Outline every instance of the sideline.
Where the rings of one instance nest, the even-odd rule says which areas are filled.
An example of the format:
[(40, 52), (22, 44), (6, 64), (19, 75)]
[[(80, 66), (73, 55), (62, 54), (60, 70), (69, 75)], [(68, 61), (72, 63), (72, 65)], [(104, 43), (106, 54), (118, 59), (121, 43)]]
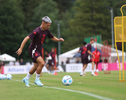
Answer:
[[(73, 92), (82, 94), (94, 97), (101, 100), (115, 100), (113, 99), (104, 97), (97, 95), (86, 92), (79, 91), (68, 89), (60, 88), (56, 87), (44, 86), (42, 87), (55, 89), (61, 90)], [(23, 81), (11, 79), (12, 81), (16, 81), (21, 82)], [(33, 83), (30, 83), (29, 81), (29, 84), (37, 86)]]

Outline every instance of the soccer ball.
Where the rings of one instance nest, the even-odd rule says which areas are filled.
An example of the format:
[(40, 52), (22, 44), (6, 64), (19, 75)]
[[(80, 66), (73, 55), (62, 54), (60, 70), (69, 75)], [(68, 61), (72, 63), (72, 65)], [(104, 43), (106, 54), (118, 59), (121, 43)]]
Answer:
[(5, 80), (6, 78), (5, 74), (4, 76), (3, 74), (1, 77), (2, 80)]
[(12, 75), (11, 74), (7, 74), (7, 78), (8, 80), (12, 79)]
[(72, 84), (73, 80), (71, 76), (67, 75), (65, 75), (62, 79), (62, 83), (67, 86)]
[(7, 77), (8, 76), (4, 75), (4, 79), (7, 79)]

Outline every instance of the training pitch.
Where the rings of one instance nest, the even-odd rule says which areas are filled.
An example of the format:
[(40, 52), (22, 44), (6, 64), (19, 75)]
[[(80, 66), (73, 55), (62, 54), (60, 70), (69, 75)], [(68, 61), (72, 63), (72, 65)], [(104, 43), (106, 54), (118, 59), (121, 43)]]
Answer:
[[(30, 80), (30, 87), (25, 87), (25, 85), (22, 81), (22, 79), (27, 75), (22, 74), (18, 75), (12, 75), (12, 80), (0, 80), (0, 100), (125, 100), (126, 98), (126, 82), (119, 82), (119, 72), (117, 71), (112, 71), (111, 74), (103, 74), (105, 73), (101, 71), (100, 73), (99, 71), (99, 76), (93, 76), (89, 75), (92, 73), (88, 72), (87, 71), (86, 76), (79, 76), (79, 73), (58, 73), (58, 75), (50, 75), (44, 72), (42, 77), (40, 77), (41, 81), (44, 85), (44, 87), (39, 87), (34, 84), (35, 75), (32, 76)], [(64, 75), (69, 75), (73, 78), (73, 82), (71, 86), (65, 86), (63, 85), (61, 80)]]

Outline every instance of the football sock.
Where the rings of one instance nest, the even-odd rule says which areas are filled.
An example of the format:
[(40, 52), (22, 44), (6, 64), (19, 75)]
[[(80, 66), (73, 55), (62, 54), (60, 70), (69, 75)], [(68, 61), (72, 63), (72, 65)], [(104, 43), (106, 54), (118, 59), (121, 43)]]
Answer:
[(85, 76), (86, 74), (86, 72), (84, 71)]
[(94, 74), (94, 70), (92, 70), (91, 74)]
[(55, 71), (53, 69), (52, 74), (53, 76), (55, 72)]
[(38, 80), (40, 76), (41, 75), (36, 73), (36, 80)]
[(50, 73), (50, 71), (48, 70), (49, 75)]
[(26, 77), (26, 79), (30, 79), (30, 78), (32, 75), (28, 73)]
[(97, 68), (96, 70), (97, 74), (99, 71)]
[(83, 71), (81, 71), (80, 75), (83, 75)]

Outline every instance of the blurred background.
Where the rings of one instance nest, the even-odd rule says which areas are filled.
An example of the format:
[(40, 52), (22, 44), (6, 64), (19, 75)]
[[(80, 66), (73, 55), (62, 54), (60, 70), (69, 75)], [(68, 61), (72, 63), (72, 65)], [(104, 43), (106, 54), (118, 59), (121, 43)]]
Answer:
[[(109, 44), (110, 45), (114, 46), (114, 38), (114, 34), (112, 33), (113, 27), (112, 29), (112, 24), (111, 22), (113, 18), (117, 16), (121, 16), (120, 9), (121, 6), (126, 3), (126, 0), (0, 0), (0, 54), (6, 53), (19, 59), (23, 58), (25, 60), (23, 61), (31, 60), (31, 59), (28, 52), (28, 45), (29, 47), (31, 41), (29, 40), (24, 47), (22, 55), (18, 57), (15, 52), (19, 48), (21, 43), (24, 38), (25, 37), (31, 33), (36, 27), (40, 26), (42, 20), (41, 20), (43, 16), (49, 16), (53, 22), (50, 28), (51, 33), (55, 36), (58, 37), (62, 37), (66, 40), (65, 41), (59, 44), (56, 42), (51, 42), (51, 40), (47, 39), (46, 40), (44, 44), (44, 50), (47, 51), (51, 51), (52, 46), (53, 47), (57, 48), (58, 55), (75, 48), (81, 46), (85, 38), (100, 35), (101, 37), (101, 42), (102, 44), (104, 40), (107, 40)], [(58, 49), (58, 45), (61, 45), (60, 49)], [(124, 15), (126, 15), (126, 11), (124, 13)], [(123, 10), (126, 10), (125, 8)]]

